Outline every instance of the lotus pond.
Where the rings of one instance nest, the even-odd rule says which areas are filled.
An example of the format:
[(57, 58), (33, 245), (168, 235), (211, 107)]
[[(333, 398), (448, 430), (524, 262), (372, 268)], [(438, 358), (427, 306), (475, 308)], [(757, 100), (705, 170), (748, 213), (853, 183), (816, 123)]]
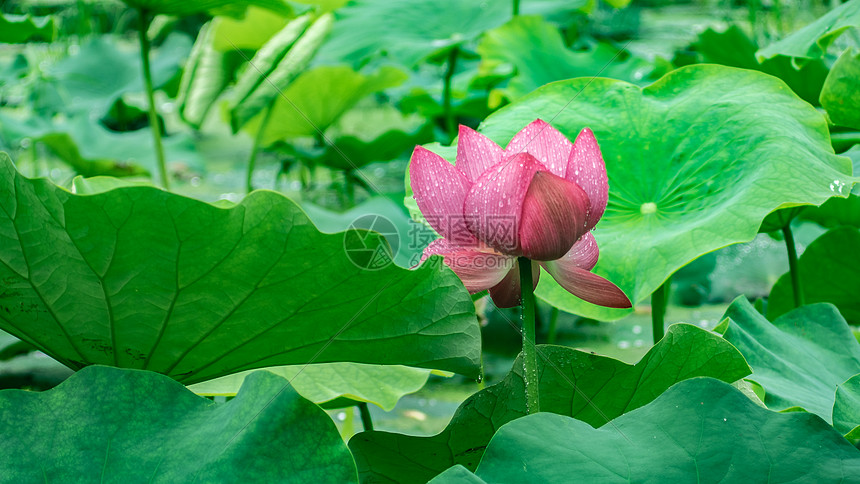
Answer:
[(0, 482), (254, 482), (409, 483), (860, 482), (860, 180), (853, 175), (860, 164), (860, 0), (242, 0), (6, 0), (0, 8)]

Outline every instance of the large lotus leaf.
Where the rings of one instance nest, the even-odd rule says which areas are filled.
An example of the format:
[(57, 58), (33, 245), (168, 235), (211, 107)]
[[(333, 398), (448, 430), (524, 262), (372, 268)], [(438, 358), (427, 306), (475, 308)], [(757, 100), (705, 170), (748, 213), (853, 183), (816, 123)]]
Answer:
[(846, 435), (847, 438), (855, 440), (860, 438), (860, 374), (858, 374), (848, 380), (837, 388), (833, 410), (833, 426), (839, 431)]
[[(427, 381), (431, 370), (399, 366), (386, 366), (351, 363), (325, 363), (303, 366), (285, 366), (269, 368), (265, 370), (285, 378), (300, 395), (315, 403), (322, 404), (342, 397), (355, 401), (372, 403), (386, 411), (391, 411), (402, 396), (419, 391)], [(254, 374), (258, 370), (249, 370), (189, 386), (190, 391), (203, 395), (214, 395), (231, 396), (236, 394), (248, 376)]]
[(416, 145), (429, 141), (432, 137), (432, 125), (427, 122), (426, 118), (415, 113), (404, 114), (392, 105), (385, 104), (365, 103), (346, 112), (326, 131), (326, 138), (332, 143), (327, 143), (323, 152), (319, 156), (312, 158), (314, 162), (342, 170), (351, 170), (374, 162), (391, 160), (401, 156), (407, 158)]
[[(675, 271), (701, 255), (731, 244), (753, 240), (764, 217), (776, 208), (805, 204), (820, 204), (833, 195), (848, 196), (836, 189), (852, 183), (850, 160), (834, 155), (823, 115), (794, 95), (780, 80), (758, 72), (713, 65), (692, 65), (675, 70), (645, 89), (617, 80), (583, 78), (549, 84), (489, 116), (481, 126), (481, 132), (503, 146), (523, 127), (538, 117), (546, 120), (572, 140), (584, 126), (592, 128), (600, 145), (609, 175), (609, 205), (594, 233), (602, 252), (595, 271), (620, 286), (635, 304), (648, 296)], [(542, 277), (536, 293), (562, 310), (597, 319), (614, 319), (630, 310), (610, 310), (586, 303), (568, 293), (550, 277)]]
[(738, 348), (754, 371), (747, 379), (761, 385), (765, 392), (765, 405), (776, 410), (800, 407), (830, 422), (836, 387), (860, 371), (860, 347), (846, 322), (835, 308), (827, 303), (804, 306), (782, 316), (771, 323), (763, 316), (743, 297), (739, 297), (727, 309), (724, 322), (717, 328), (724, 338)]
[(697, 378), (678, 383), (648, 405), (621, 416), (598, 430), (579, 420), (546, 413), (532, 415), (504, 425), (492, 439), (476, 472), (481, 481), (458, 479), (463, 470), (452, 470), (436, 479), (433, 483), (467, 482), (568, 483), (573, 476), (589, 483), (669, 482), (798, 482), (853, 482), (860, 473), (860, 452), (818, 417), (804, 413), (781, 414), (760, 407), (732, 386), (710, 378)]
[[(540, 397), (541, 411), (571, 416), (595, 426), (599, 426), (622, 414), (647, 404), (676, 382), (698, 376), (712, 376), (730, 383), (749, 374), (749, 367), (736, 349), (715, 335), (692, 325), (677, 324), (670, 327), (666, 336), (635, 365), (629, 365), (614, 359), (565, 347), (545, 345), (539, 346)], [(511, 371), (504, 380), (473, 395), (461, 405), (444, 431), (433, 437), (417, 437), (379, 431), (363, 432), (353, 437), (349, 444), (355, 456), (363, 482), (424, 482), (452, 465), (461, 464), (472, 470), (477, 466), (485, 447), (497, 429), (506, 423), (525, 415), (524, 382), (522, 375), (522, 359), (518, 358)]]
[[(73, 368), (101, 364), (158, 371), (189, 385), (246, 369), (314, 362), (350, 361), (375, 364), (400, 364), (453, 371), (476, 377), (479, 371), (480, 335), (471, 300), (454, 272), (432, 268), (410, 271), (391, 265), (371, 271), (350, 260), (354, 249), (346, 234), (326, 235), (319, 232), (296, 204), (279, 194), (266, 191), (255, 192), (228, 210), (149, 187), (125, 187), (93, 195), (76, 196), (43, 180), (29, 180), (16, 173), (8, 157), (0, 165), (0, 238), (0, 282), (21, 294), (1, 301), (0, 327)], [(382, 244), (372, 232), (346, 232), (368, 243)]]
[(0, 42), (9, 44), (16, 43), (23, 43), (37, 41), (52, 41), (55, 35), (54, 19), (52, 16), (44, 17), (36, 17), (29, 15), (14, 15), (13, 14), (0, 14)]
[[(26, 138), (43, 143), (79, 174), (86, 176), (106, 175), (115, 176), (132, 176), (155, 172), (158, 168), (149, 130), (141, 130), (126, 132), (116, 132), (106, 129), (85, 115), (79, 115), (65, 121), (53, 122), (36, 117), (21, 120), (0, 114), (0, 134), (11, 145), (16, 145), (21, 139)], [(180, 163), (198, 170), (203, 169), (204, 165), (193, 139), (186, 132), (163, 137), (163, 146), (168, 163)]]
[(386, 197), (379, 196), (370, 199), (344, 212), (336, 212), (308, 203), (303, 203), (302, 208), (321, 231), (329, 233), (341, 232), (350, 229), (350, 227), (376, 231), (385, 237), (388, 243), (394, 263), (405, 268), (415, 267), (420, 261), (420, 257), (426, 244), (420, 236), (427, 233), (424, 229), (425, 225), (420, 225), (412, 221), (404, 212), (402, 207)]
[(555, 26), (537, 16), (519, 16), (502, 26), (487, 32), (482, 37), (477, 50), (481, 57), (481, 72), (486, 75), (504, 68), (513, 68), (514, 76), (502, 90), (503, 95), (509, 99), (516, 99), (549, 82), (577, 77), (597, 76), (640, 82), (655, 68), (652, 63), (622, 52), (606, 43), (597, 43), (593, 48), (583, 51), (572, 51), (565, 44), (561, 34)]
[[(282, 139), (317, 136), (320, 131), (324, 131), (364, 97), (400, 83), (405, 79), (405, 73), (393, 67), (384, 67), (374, 73), (365, 75), (345, 66), (321, 66), (306, 71), (300, 75), (277, 97), (263, 137), (263, 144), (268, 145)], [(260, 115), (246, 125), (246, 128), (254, 132), (258, 129), (262, 115)]]
[(823, 60), (810, 61), (797, 70), (790, 59), (785, 57), (779, 57), (758, 62), (755, 55), (757, 48), (752, 39), (739, 27), (733, 25), (722, 32), (718, 32), (709, 28), (699, 35), (698, 39), (692, 46), (700, 55), (703, 62), (761, 71), (782, 79), (796, 94), (813, 105), (817, 105), (819, 101), (819, 95), (829, 71)]
[(779, 55), (796, 58), (800, 61), (821, 58), (835, 39), (847, 30), (860, 27), (860, 0), (850, 0), (827, 13), (812, 23), (785, 38), (758, 51), (756, 55), (761, 61)]
[(853, 48), (848, 48), (839, 58), (831, 69), (823, 88), (820, 99), (822, 107), (826, 109), (830, 120), (835, 124), (860, 129), (860, 52)]
[[(139, 53), (122, 51), (110, 37), (94, 36), (80, 47), (80, 51), (75, 55), (64, 58), (49, 68), (49, 75), (55, 79), (63, 96), (63, 110), (67, 112), (82, 110), (93, 112), (98, 116), (105, 114), (119, 97), (126, 93), (144, 92), (143, 76)], [(170, 81), (178, 72), (191, 49), (191, 41), (187, 36), (180, 34), (171, 34), (159, 48), (153, 50), (151, 61), (153, 84), (156, 88)]]
[[(799, 258), (798, 267), (800, 286), (806, 304), (826, 302), (835, 305), (850, 324), (860, 324), (860, 261), (857, 257), (846, 256), (860, 252), (860, 230), (853, 227), (842, 227), (828, 231), (810, 244)], [(768, 301), (767, 316), (772, 320), (786, 314), (794, 308), (794, 298), (790, 271), (780, 277), (771, 291)]]
[(12, 390), (0, 391), (0, 428), (4, 452), (0, 453), (0, 474), (6, 482), (127, 482), (138, 483), (207, 482), (357, 482), (355, 466), (332, 421), (322, 410), (296, 393), (283, 378), (261, 371), (249, 376), (236, 398), (224, 404), (217, 404), (195, 395), (167, 377), (151, 372), (94, 366), (82, 370), (52, 390), (40, 393)]
[(414, 66), (426, 58), (435, 56), (451, 48), (473, 40), (483, 32), (503, 24), (512, 17), (512, 9), (509, 2), (476, 0), (355, 0), (336, 12), (337, 18), (329, 40), (320, 50), (318, 63), (339, 63), (345, 60), (357, 65), (371, 56), (384, 54), (408, 66)]
[(241, 17), (249, 6), (255, 6), (287, 16), (293, 12), (290, 6), (283, 0), (164, 0), (123, 0), (129, 7), (161, 14), (179, 16), (186, 16), (191, 14), (208, 12), (217, 15), (228, 15), (236, 17)]

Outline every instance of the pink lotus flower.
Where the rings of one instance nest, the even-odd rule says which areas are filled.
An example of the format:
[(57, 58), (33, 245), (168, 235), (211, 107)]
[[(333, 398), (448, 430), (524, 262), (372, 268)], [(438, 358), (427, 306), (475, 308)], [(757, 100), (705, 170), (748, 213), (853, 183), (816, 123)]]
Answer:
[(541, 266), (565, 289), (583, 300), (603, 306), (621, 308), (631, 307), (631, 302), (619, 288), (604, 278), (590, 272), (598, 260), (598, 247), (591, 231), (605, 211), (608, 198), (608, 180), (604, 162), (594, 135), (589, 129), (583, 129), (573, 145), (567, 138), (539, 118), (519, 132), (504, 149), (476, 131), (461, 125), (455, 166), (420, 145), (414, 149), (410, 166), (410, 176), (415, 200), (428, 222), (443, 238), (436, 240), (425, 249), (421, 262), (431, 255), (441, 255), (472, 294), (487, 290), (498, 307), (511, 307), (519, 304), (520, 288), (517, 256), (532, 259), (533, 284), (537, 285)]

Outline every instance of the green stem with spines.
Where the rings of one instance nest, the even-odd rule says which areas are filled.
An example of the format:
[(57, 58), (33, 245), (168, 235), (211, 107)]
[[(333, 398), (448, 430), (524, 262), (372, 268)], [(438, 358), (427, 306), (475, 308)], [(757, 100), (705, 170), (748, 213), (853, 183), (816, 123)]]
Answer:
[(455, 73), (457, 61), (459, 54), (459, 47), (454, 46), (449, 52), (446, 72), (443, 81), (443, 111), (445, 127), (447, 133), (452, 140), (456, 134), (456, 124), (452, 104), (452, 79)]
[(795, 307), (799, 307), (804, 305), (804, 299), (800, 283), (800, 278), (798, 264), (798, 258), (794, 239), (790, 224), (786, 224), (782, 229), (783, 234), (787, 250), (791, 281), (792, 282), (793, 294)]
[(263, 118), (255, 136), (248, 162), (246, 177), (246, 193), (253, 191), (253, 173), (255, 168), (256, 160), (265, 131), (271, 117), (273, 111), (274, 101), (272, 101), (265, 109)]
[(540, 412), (538, 371), (537, 364), (537, 351), (535, 343), (535, 300), (533, 292), (533, 282), (531, 259), (519, 256), (518, 261), (520, 277), (522, 313), (522, 326), (523, 346), (522, 350), (524, 369), (523, 377), (525, 383), (526, 409), (527, 415)]
[(520, 0), (513, 0), (512, 11), (513, 16), (515, 17), (519, 15), (520, 11)]
[(655, 344), (661, 340), (665, 334), (665, 315), (667, 303), (667, 286), (670, 280), (667, 280), (654, 291), (651, 296), (651, 312), (653, 341)]
[(158, 166), (161, 185), (165, 190), (169, 190), (169, 182), (160, 126), (158, 122), (158, 115), (155, 104), (153, 83), (152, 79), (150, 61), (150, 52), (151, 48), (147, 33), (150, 24), (152, 20), (150, 13), (145, 9), (139, 9), (139, 40), (141, 52), (142, 69), (143, 73), (145, 88), (149, 105), (149, 110), (148, 114), (150, 126), (152, 132), (154, 145)]

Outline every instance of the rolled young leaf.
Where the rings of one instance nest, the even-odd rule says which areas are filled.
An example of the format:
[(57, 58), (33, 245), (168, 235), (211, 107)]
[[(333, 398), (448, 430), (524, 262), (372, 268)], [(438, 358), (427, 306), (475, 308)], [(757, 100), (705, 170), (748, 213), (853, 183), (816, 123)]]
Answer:
[(311, 23), (311, 14), (307, 14), (290, 22), (261, 48), (249, 63), (244, 72), (238, 79), (231, 108), (231, 125), (235, 133), (250, 120), (273, 102), (294, 78), (301, 74), (312, 58), (330, 30), (333, 19), (332, 14), (324, 14)]

